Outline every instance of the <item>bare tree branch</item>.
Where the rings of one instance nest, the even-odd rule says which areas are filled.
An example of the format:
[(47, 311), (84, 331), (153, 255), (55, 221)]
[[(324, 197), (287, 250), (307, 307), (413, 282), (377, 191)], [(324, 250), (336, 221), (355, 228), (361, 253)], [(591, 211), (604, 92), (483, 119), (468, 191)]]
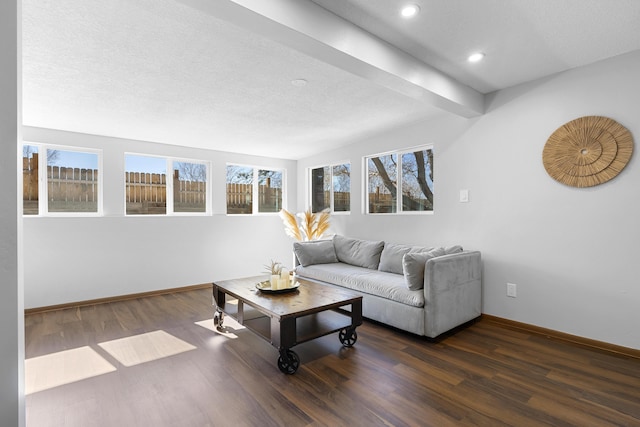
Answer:
[(206, 166), (203, 164), (183, 162), (176, 162), (177, 168), (179, 172), (179, 176), (180, 180), (187, 181), (193, 181), (206, 182)]
[[(421, 190), (432, 207), (433, 205), (433, 193), (429, 187), (426, 180), (426, 176), (424, 156), (424, 151), (418, 151), (413, 153), (415, 157), (417, 165), (418, 174), (417, 175), (417, 180)], [(428, 149), (428, 153), (432, 152)], [(431, 159), (432, 162), (432, 156)]]
[(377, 169), (381, 179), (382, 179), (383, 183), (395, 199), (397, 193), (397, 189), (395, 184), (393, 183), (379, 157), (372, 157), (371, 159)]

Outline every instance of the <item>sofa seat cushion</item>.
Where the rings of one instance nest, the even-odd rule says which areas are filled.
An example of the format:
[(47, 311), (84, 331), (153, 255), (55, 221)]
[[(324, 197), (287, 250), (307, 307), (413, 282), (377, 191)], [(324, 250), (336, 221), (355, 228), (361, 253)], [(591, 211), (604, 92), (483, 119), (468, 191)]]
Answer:
[(303, 277), (334, 284), (368, 294), (374, 295), (414, 307), (423, 307), (425, 303), (424, 290), (415, 291), (408, 289), (403, 275), (394, 274), (351, 265), (343, 263), (332, 263), (296, 267), (296, 274)]

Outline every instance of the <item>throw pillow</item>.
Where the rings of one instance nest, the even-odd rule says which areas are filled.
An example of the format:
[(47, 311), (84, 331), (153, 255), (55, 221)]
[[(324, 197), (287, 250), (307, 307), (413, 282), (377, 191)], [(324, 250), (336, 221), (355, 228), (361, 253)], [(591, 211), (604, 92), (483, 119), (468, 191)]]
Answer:
[(338, 261), (332, 240), (318, 240), (320, 241), (300, 242), (294, 242), (294, 253), (301, 265), (305, 267), (309, 265), (319, 264), (336, 263)]
[(371, 269), (377, 269), (380, 261), (380, 256), (384, 246), (384, 241), (368, 241), (345, 237), (339, 235), (335, 235), (333, 241), (337, 258), (341, 262)]
[(380, 258), (380, 262), (378, 270), (398, 274), (403, 274), (403, 256), (411, 251), (413, 247), (397, 244), (385, 243)]
[(424, 275), (426, 263), (429, 259), (439, 256), (445, 255), (444, 248), (437, 248), (427, 252), (412, 252), (408, 253), (403, 256), (403, 270), (407, 287), (411, 290), (418, 290), (424, 288)]

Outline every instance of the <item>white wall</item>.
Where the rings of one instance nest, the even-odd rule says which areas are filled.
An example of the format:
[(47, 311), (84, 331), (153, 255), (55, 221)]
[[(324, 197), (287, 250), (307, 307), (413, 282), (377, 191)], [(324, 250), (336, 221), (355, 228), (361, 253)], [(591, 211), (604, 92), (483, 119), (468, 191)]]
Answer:
[(2, 1), (0, 5), (0, 147), (2, 151), (0, 158), (0, 192), (2, 199), (0, 206), (0, 402), (0, 425), (9, 427), (13, 426), (24, 425), (24, 401), (23, 378), (24, 352), (24, 324), (20, 261), (20, 243), (21, 221), (18, 217), (18, 186), (16, 170), (18, 165), (18, 149), (20, 114), (20, 99), (19, 95), (20, 79), (18, 58), (19, 52), (18, 1)]
[[(342, 150), (325, 153), (297, 162), (287, 161), (37, 129), (25, 128), (24, 140), (104, 148), (105, 218), (24, 218), (25, 277), (25, 306), (29, 308), (208, 282), (217, 279), (258, 273), (270, 258), (290, 262), (291, 240), (284, 235), (279, 217), (227, 217), (224, 213), (224, 165), (227, 161), (288, 168), (289, 209), (305, 209), (304, 185), (296, 187), (297, 175), (302, 183), (307, 167), (343, 160), (352, 161), (352, 214), (333, 216), (333, 231), (349, 235), (405, 243), (440, 245), (459, 243), (470, 249), (482, 250), (484, 262), (484, 288), (483, 309), (485, 313), (636, 349), (640, 348), (639, 320), (640, 289), (633, 266), (638, 254), (640, 205), (635, 184), (640, 181), (637, 152), (623, 172), (613, 181), (588, 189), (569, 188), (549, 178), (542, 165), (541, 153), (548, 136), (562, 124), (585, 115), (604, 115), (619, 121), (637, 137), (640, 133), (640, 51), (489, 95), (486, 115), (472, 120), (450, 117), (422, 122), (358, 142)], [(124, 151), (205, 159), (213, 161), (216, 215), (208, 217), (124, 217), (122, 177)], [(435, 145), (435, 210), (434, 215), (370, 216), (362, 215), (362, 156), (422, 144)], [(518, 284), (518, 298), (506, 298), (506, 281)], [(459, 189), (470, 189), (470, 203), (458, 203)]]
[[(357, 237), (382, 239), (393, 242), (434, 245), (459, 244), (482, 251), (484, 264), (483, 312), (489, 314), (640, 350), (640, 336), (637, 327), (640, 323), (640, 284), (635, 266), (640, 254), (640, 198), (638, 191), (640, 172), (637, 151), (621, 175), (609, 182), (590, 189), (572, 188), (556, 182), (547, 175), (542, 163), (542, 151), (547, 138), (559, 127), (568, 121), (587, 115), (600, 115), (613, 118), (629, 129), (637, 141), (640, 137), (640, 51), (495, 93), (488, 97), (487, 113), (479, 118), (468, 120), (450, 117), (419, 123), (353, 144), (344, 150), (330, 152), (298, 162), (298, 173), (302, 180), (308, 167), (349, 159), (352, 163), (352, 213), (347, 216), (333, 215), (333, 231)], [(435, 212), (432, 216), (366, 216), (362, 214), (362, 156), (422, 144), (434, 144)], [(506, 297), (506, 282), (517, 283), (517, 299)], [(458, 203), (459, 189), (470, 189), (470, 203)], [(301, 183), (298, 191), (299, 209), (305, 208), (305, 188)]]
[[(227, 162), (287, 169), (286, 184), (290, 194), (287, 207), (296, 205), (296, 162), (143, 142), (24, 127), (24, 141), (103, 149), (104, 217), (24, 217), (25, 278), (25, 308), (31, 308), (206, 283), (216, 280), (260, 274), (271, 258), (292, 264), (291, 241), (284, 233), (281, 219), (275, 214), (256, 216), (226, 216), (225, 179)], [(212, 163), (214, 212), (212, 216), (124, 217), (124, 152), (131, 152), (206, 160)]]

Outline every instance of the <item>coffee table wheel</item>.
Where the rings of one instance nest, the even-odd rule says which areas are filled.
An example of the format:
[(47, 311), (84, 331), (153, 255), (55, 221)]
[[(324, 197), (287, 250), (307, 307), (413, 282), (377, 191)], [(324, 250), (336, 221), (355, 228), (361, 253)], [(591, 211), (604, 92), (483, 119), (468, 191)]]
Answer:
[(219, 312), (216, 312), (213, 317), (213, 323), (216, 328), (217, 329), (221, 328), (223, 323), (223, 313)]
[(278, 359), (278, 367), (280, 370), (282, 372), (290, 375), (295, 373), (300, 365), (300, 361), (298, 355), (294, 351), (290, 350), (286, 350), (285, 357), (281, 354)]
[(339, 339), (343, 346), (347, 347), (351, 347), (356, 343), (357, 339), (357, 333), (354, 329), (346, 328), (339, 331)]

